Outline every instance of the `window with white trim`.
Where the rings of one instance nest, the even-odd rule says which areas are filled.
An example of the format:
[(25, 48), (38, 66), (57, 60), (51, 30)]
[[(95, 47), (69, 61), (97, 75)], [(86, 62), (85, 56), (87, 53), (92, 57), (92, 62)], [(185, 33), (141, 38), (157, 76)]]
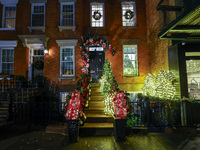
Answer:
[(75, 7), (74, 3), (61, 3), (61, 16), (60, 25), (63, 26), (74, 26), (75, 24)]
[(137, 45), (123, 45), (123, 75), (126, 76), (137, 76), (138, 74), (138, 61), (137, 57), (138, 59), (137, 52)]
[(2, 28), (15, 28), (16, 24), (16, 5), (4, 5), (3, 10), (3, 17), (2, 24)]
[(135, 6), (135, 2), (122, 2), (122, 26), (136, 26), (136, 15)]
[(45, 26), (45, 4), (32, 4), (32, 16), (31, 14), (32, 18), (32, 22), (31, 20), (32, 26)]
[(4, 74), (13, 74), (14, 64), (14, 48), (2, 48), (0, 49), (1, 57), (1, 62), (0, 60), (1, 64), (0, 65), (1, 66), (0, 70), (1, 68), (0, 72)]
[(104, 27), (104, 3), (91, 3), (91, 26), (94, 27)]
[(75, 58), (74, 51), (75, 51), (73, 46), (69, 47), (63, 47), (59, 48), (61, 49), (60, 69), (60, 72), (61, 76), (74, 76), (75, 74)]

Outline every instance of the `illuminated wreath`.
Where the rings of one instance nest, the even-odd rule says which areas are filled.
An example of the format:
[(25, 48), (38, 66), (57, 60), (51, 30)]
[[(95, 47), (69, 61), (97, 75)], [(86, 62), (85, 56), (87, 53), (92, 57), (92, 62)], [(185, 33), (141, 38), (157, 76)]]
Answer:
[(132, 19), (134, 15), (134, 12), (130, 10), (128, 10), (124, 13), (126, 14), (124, 15), (126, 19)]
[(92, 17), (96, 20), (100, 20), (102, 16), (100, 12), (99, 11), (95, 11)]

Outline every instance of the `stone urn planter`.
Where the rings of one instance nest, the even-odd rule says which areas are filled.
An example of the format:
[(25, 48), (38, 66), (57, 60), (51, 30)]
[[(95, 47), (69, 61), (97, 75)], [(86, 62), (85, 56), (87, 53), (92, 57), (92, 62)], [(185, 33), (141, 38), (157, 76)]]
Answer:
[(115, 119), (114, 117), (114, 133), (115, 139), (117, 142), (120, 141), (125, 141), (125, 137), (126, 123), (127, 119)]
[(69, 137), (68, 138), (68, 142), (71, 143), (78, 142), (79, 128), (79, 120), (67, 120), (68, 129), (68, 133)]

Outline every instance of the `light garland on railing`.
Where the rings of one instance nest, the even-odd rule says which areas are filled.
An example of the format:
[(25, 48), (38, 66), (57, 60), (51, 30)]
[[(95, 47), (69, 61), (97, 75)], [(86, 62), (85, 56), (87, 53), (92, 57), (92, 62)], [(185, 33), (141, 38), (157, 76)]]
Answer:
[(114, 110), (114, 106), (112, 101), (115, 96), (115, 92), (108, 92), (105, 99), (103, 101), (105, 105), (105, 107), (104, 111), (106, 115), (114, 115), (114, 111), (112, 110)]
[(174, 86), (173, 85), (174, 78), (173, 77), (169, 72), (161, 70), (157, 76), (156, 78), (154, 75), (148, 73), (144, 81), (144, 87), (142, 88), (144, 95), (156, 96), (162, 98), (170, 99), (174, 98), (176, 90)]

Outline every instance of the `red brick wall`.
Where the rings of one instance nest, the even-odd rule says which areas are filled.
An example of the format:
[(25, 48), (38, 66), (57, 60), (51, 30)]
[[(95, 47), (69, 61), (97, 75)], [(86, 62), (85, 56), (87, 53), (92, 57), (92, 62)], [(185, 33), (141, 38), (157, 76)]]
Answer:
[(152, 1), (146, 0), (146, 8), (147, 26), (147, 40), (149, 52), (149, 56), (150, 70), (154, 75), (157, 75), (158, 74), (160, 70), (168, 70), (168, 41), (166, 40), (160, 40), (158, 39), (159, 29), (160, 20), (159, 15), (159, 11), (156, 10), (156, 7), (160, 1), (161, 0), (156, 0)]
[[(105, 5), (105, 28), (90, 28), (90, 4), (89, 0), (77, 0), (75, 4), (75, 21), (76, 29), (75, 31), (69, 30), (64, 30), (60, 32), (59, 31), (58, 27), (60, 23), (60, 4), (58, 0), (48, 0), (46, 6), (45, 23), (46, 29), (45, 33), (41, 31), (37, 31), (29, 32), (27, 26), (31, 26), (31, 5), (28, 0), (19, 0), (17, 7), (17, 12), (16, 31), (0, 31), (0, 40), (19, 40), (17, 48), (15, 48), (15, 66), (14, 73), (17, 75), (21, 74), (27, 76), (28, 66), (28, 49), (23, 47), (21, 42), (16, 35), (23, 35), (46, 34), (50, 38), (48, 42), (48, 48), (50, 48), (50, 55), (44, 57), (44, 75), (50, 78), (59, 84), (76, 84), (76, 83), (81, 75), (82, 62), (80, 53), (79, 48), (81, 44), (81, 40), (80, 38), (82, 35), (93, 34), (101, 36), (106, 36), (109, 43), (113, 46), (116, 51), (115, 57), (108, 52), (106, 52), (106, 56), (112, 64), (112, 69), (117, 81), (120, 83), (142, 83), (145, 76), (149, 71), (149, 61), (147, 43), (147, 32), (145, 6), (145, 0), (136, 1), (136, 5), (137, 27), (133, 27), (129, 28), (126, 27), (122, 28), (121, 7), (121, 1), (115, 0), (106, 0)], [(60, 72), (60, 48), (55, 41), (62, 39), (78, 39), (77, 47), (76, 45), (75, 50), (75, 70), (77, 78), (75, 82), (71, 80), (66, 80), (58, 81), (57, 77), (59, 76)], [(140, 39), (142, 43), (138, 45), (139, 76), (135, 77), (123, 77), (123, 56), (122, 45), (118, 44), (120, 39)], [(2, 12), (2, 7), (0, 7), (0, 12)]]

